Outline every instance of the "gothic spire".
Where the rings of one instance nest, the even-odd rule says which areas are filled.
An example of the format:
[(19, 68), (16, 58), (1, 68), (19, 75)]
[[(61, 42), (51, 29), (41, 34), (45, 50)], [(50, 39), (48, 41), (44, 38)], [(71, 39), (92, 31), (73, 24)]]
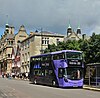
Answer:
[(67, 29), (67, 36), (71, 34), (72, 33), (72, 29), (70, 23), (70, 22), (69, 20), (69, 25)]
[(77, 34), (81, 34), (81, 30), (80, 25), (78, 25), (77, 32)]

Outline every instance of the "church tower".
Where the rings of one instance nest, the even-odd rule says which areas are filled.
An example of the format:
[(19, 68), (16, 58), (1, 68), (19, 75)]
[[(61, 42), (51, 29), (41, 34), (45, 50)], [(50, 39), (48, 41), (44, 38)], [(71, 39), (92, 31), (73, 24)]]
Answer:
[(76, 32), (79, 38), (81, 38), (81, 29), (79, 25)]
[(5, 26), (5, 33), (9, 33), (9, 27), (8, 22)]
[(81, 32), (80, 26), (78, 26), (77, 31), (77, 33), (78, 35), (82, 33)]
[(70, 22), (67, 30), (67, 36), (68, 36), (72, 33), (72, 29), (70, 25)]

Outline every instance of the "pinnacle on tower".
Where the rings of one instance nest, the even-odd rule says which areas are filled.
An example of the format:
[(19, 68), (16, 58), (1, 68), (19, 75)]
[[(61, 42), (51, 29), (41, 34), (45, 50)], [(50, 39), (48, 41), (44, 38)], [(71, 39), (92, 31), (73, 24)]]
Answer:
[(9, 27), (8, 20), (8, 15), (6, 15), (7, 19), (7, 21), (5, 27), (5, 28), (8, 34), (9, 29), (8, 31)]
[(77, 33), (77, 34), (81, 34), (81, 30), (79, 25), (78, 24)]
[(72, 33), (72, 29), (69, 21), (69, 25), (67, 29), (67, 36), (71, 34)]
[(68, 28), (71, 28), (70, 22)]

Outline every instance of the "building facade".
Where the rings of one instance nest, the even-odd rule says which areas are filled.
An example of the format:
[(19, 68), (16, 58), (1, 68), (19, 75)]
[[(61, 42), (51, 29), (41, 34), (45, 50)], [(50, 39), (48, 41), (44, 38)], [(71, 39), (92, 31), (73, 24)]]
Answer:
[(31, 32), (29, 37), (21, 42), (21, 46), (22, 44), (21, 49), (21, 70), (22, 74), (24, 72), (29, 72), (29, 60), (31, 56), (38, 55), (42, 53), (43, 53), (43, 52), (48, 46), (48, 44), (56, 44), (56, 46), (58, 41), (59, 41), (63, 42), (61, 41), (64, 41), (64, 35), (54, 34), (49, 32), (43, 31), (39, 33), (37, 32)]
[(20, 27), (20, 28), (18, 32), (15, 36), (15, 45), (13, 46), (12, 59), (12, 72), (16, 74), (20, 73), (21, 69), (20, 71), (21, 63), (21, 58), (20, 60), (21, 54), (21, 41), (22, 41), (28, 37), (28, 35), (25, 29), (24, 25), (23, 25), (21, 26)]
[(65, 37), (64, 41), (71, 40), (77, 40), (77, 41), (81, 39), (83, 40), (87, 40), (90, 39), (90, 36), (86, 35), (87, 34), (82, 34), (82, 31), (80, 27), (79, 28), (79, 25), (75, 33), (75, 31), (74, 31), (70, 25), (70, 23), (67, 29), (67, 33)]
[(82, 39), (82, 36), (80, 27), (77, 28), (76, 32), (73, 31), (71, 25), (70, 27), (70, 23), (67, 29), (67, 36), (65, 37), (65, 41), (70, 40), (78, 40)]
[(4, 33), (1, 37), (0, 42), (0, 69), (1, 67), (0, 73), (11, 73), (12, 65), (12, 53), (13, 45), (15, 44), (14, 35), (14, 27), (12, 26), (8, 26), (10, 25), (6, 24)]
[(28, 34), (27, 34), (25, 29), (23, 25), (21, 26), (20, 27), (20, 28), (17, 34), (14, 34), (14, 27), (12, 26), (8, 26), (10, 25), (6, 24), (4, 33), (1, 37), (0, 42), (0, 74), (10, 74), (13, 72), (11, 71), (17, 70), (19, 69), (20, 71), (20, 42), (28, 37)]

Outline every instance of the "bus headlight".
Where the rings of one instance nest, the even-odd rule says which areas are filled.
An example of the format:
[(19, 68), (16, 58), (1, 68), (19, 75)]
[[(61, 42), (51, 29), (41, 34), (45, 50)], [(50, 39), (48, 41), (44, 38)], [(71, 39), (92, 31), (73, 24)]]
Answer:
[(67, 77), (68, 76), (64, 75), (64, 81), (67, 82), (68, 82)]

